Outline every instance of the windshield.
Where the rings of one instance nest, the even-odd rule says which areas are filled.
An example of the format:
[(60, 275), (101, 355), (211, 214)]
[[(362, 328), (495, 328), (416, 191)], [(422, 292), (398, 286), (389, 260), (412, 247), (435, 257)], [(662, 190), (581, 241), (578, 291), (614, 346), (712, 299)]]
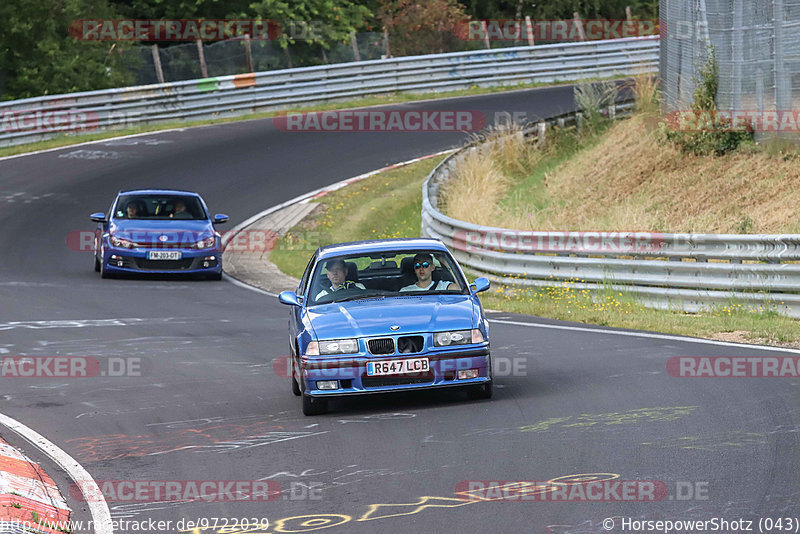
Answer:
[(207, 215), (198, 197), (189, 195), (120, 195), (114, 210), (114, 218), (123, 219), (142, 219), (165, 220), (173, 219), (194, 220), (202, 220), (207, 219)]
[(467, 285), (450, 254), (437, 250), (413, 250), (411, 251), (374, 253), (366, 255), (353, 255), (328, 258), (318, 263), (310, 280), (307, 294), (311, 305), (375, 298), (447, 293), (451, 294), (468, 293)]

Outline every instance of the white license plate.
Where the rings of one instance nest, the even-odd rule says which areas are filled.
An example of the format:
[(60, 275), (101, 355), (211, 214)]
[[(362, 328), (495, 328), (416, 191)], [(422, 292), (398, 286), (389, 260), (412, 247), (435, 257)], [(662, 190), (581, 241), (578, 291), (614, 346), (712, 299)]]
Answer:
[(429, 360), (426, 358), (413, 358), (415, 359), (394, 360), (375, 362), (367, 362), (367, 376), (373, 376), (416, 373), (423, 373), (429, 371)]
[(179, 251), (148, 251), (148, 256), (147, 256), (149, 260), (180, 260), (183, 254)]

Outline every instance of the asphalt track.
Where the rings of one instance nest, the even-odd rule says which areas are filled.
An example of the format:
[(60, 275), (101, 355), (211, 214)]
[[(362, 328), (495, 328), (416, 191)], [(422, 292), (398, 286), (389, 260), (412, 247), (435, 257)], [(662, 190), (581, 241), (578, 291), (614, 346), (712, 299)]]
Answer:
[[(35, 429), (80, 462), (98, 480), (270, 480), (281, 484), (283, 493), (271, 502), (108, 502), (114, 518), (172, 520), (206, 518), (268, 518), (272, 532), (603, 532), (604, 517), (686, 520), (800, 517), (799, 459), (800, 379), (681, 379), (668, 375), (665, 362), (672, 356), (767, 355), (770, 351), (681, 340), (615, 335), (602, 329), (574, 330), (536, 327), (542, 324), (568, 324), (506, 314), (491, 314), (493, 356), (502, 363), (492, 401), (471, 402), (461, 392), (449, 391), (361, 398), (337, 402), (326, 416), (304, 418), (287, 380), (274, 371), (273, 360), (285, 354), (287, 310), (274, 299), (227, 283), (141, 279), (102, 280), (92, 271), (90, 254), (68, 250), (64, 239), (70, 231), (92, 229), (87, 214), (106, 209), (118, 189), (153, 186), (198, 190), (214, 211), (231, 214), (231, 226), (264, 209), (319, 187), (389, 164), (456, 146), (465, 136), (454, 133), (287, 133), (276, 130), (268, 119), (139, 136), (0, 161), (0, 354), (138, 357), (148, 362), (145, 377), (68, 379), (3, 379), (0, 411)], [(661, 502), (532, 502), (455, 500), (464, 481), (546, 481), (575, 474), (617, 474), (619, 480), (662, 480), (673, 493)], [(572, 108), (571, 88), (556, 88), (402, 105), (406, 109), (527, 112), (531, 118)], [(699, 489), (702, 498), (678, 499), (676, 485)]]

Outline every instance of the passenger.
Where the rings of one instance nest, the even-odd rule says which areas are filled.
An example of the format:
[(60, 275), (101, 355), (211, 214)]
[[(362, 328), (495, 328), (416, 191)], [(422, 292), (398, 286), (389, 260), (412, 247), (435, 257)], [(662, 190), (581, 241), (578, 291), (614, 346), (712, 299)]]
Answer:
[(417, 283), (406, 286), (400, 289), (400, 292), (438, 290), (460, 290), (458, 283), (441, 280), (437, 283), (432, 280), (432, 274), (434, 270), (433, 258), (430, 254), (424, 253), (414, 255), (414, 270), (418, 280)]
[(359, 289), (364, 290), (365, 286), (359, 283), (346, 280), (347, 272), (347, 266), (344, 260), (340, 259), (334, 259), (326, 263), (326, 273), (331, 285), (327, 288), (322, 290), (316, 295), (315, 300), (318, 300), (322, 297), (331, 293), (344, 289)]
[(192, 215), (187, 211), (187, 207), (185, 201), (181, 200), (177, 200), (175, 203), (173, 212), (170, 216), (170, 218), (181, 219), (193, 219)]

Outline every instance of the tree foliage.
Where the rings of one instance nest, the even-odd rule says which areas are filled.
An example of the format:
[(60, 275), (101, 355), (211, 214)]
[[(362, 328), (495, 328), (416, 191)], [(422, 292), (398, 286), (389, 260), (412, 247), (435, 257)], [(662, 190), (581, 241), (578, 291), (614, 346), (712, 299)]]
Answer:
[(73, 39), (67, 31), (71, 22), (76, 19), (113, 17), (114, 14), (103, 0), (39, 0), (32, 2), (25, 0), (3, 0), (0, 4), (0, 15), (4, 28), (0, 36), (0, 71), (3, 81), (1, 88), (3, 100), (122, 86), (130, 83), (131, 75), (119, 62), (120, 57), (116, 52), (121, 45), (108, 42), (92, 43)]
[(423, 2), (411, 0), (381, 0), (377, 16), (385, 30), (389, 32), (391, 53), (395, 56), (445, 52), (452, 48), (452, 43), (457, 37), (457, 26), (468, 19), (463, 7), (454, 0), (430, 0)]
[[(133, 83), (135, 66), (124, 63), (138, 54), (120, 54), (122, 50), (150, 43), (112, 42), (94, 42), (75, 40), (68, 31), (71, 22), (80, 19), (208, 19), (259, 18), (277, 21), (283, 29), (278, 42), (290, 64), (298, 65), (315, 64), (326, 61), (325, 52), (337, 48), (340, 55), (352, 32), (388, 31), (392, 56), (455, 51), (477, 45), (458, 39), (456, 25), (470, 19), (513, 18), (529, 16), (534, 19), (571, 18), (574, 11), (586, 18), (625, 18), (625, 5), (630, 5), (636, 18), (653, 18), (657, 16), (658, 0), (539, 0), (534, 2), (518, 0), (30, 0), (0, 0), (0, 15), (3, 28), (0, 34), (0, 99), (10, 99), (121, 86)], [(159, 43), (164, 49), (176, 43)]]

